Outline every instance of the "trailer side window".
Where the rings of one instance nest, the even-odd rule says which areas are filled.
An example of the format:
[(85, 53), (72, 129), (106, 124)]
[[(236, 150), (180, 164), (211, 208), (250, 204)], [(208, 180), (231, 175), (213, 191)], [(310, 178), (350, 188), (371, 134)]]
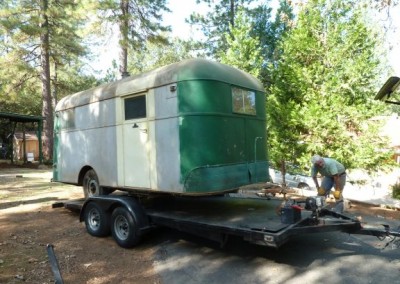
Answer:
[(125, 99), (124, 102), (125, 116), (125, 120), (133, 119), (138, 118), (142, 118), (146, 117), (146, 99), (145, 95), (140, 95), (142, 96), (137, 96)]
[(68, 109), (61, 112), (60, 113), (60, 117), (59, 117), (61, 129), (70, 129), (75, 127), (75, 113), (74, 109)]
[(233, 112), (236, 113), (247, 114), (252, 115), (256, 115), (256, 109), (255, 92), (235, 87), (232, 87), (232, 94)]

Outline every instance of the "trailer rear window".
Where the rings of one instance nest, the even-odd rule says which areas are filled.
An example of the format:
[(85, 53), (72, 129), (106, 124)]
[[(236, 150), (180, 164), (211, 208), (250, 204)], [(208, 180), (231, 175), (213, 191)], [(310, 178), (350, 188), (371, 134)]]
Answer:
[(243, 114), (256, 115), (256, 107), (255, 96), (255, 92), (235, 87), (232, 87), (232, 94), (233, 112)]
[(140, 95), (142, 96), (137, 96), (125, 99), (124, 102), (125, 116), (125, 120), (140, 118), (145, 118), (146, 116), (146, 99), (145, 95)]

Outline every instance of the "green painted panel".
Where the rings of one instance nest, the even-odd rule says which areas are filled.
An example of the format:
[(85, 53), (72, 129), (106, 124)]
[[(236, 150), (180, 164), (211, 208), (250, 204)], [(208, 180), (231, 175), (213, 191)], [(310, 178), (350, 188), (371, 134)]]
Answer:
[(60, 119), (57, 114), (54, 117), (54, 130), (53, 149), (53, 181), (57, 181), (59, 180), (58, 161), (59, 140), (60, 130)]
[[(225, 115), (233, 115), (232, 108), (232, 92), (231, 90), (232, 86), (237, 86), (234, 82), (230, 84), (218, 81), (195, 80), (193, 81), (184, 81), (178, 83), (179, 109), (180, 114), (201, 112), (218, 113)], [(266, 117), (265, 102), (265, 95), (261, 92), (256, 92), (256, 117), (264, 121)], [(241, 114), (236, 114), (245, 117), (254, 118), (254, 116)]]
[[(266, 181), (268, 177), (268, 167), (266, 159), (266, 145), (265, 98), (261, 92), (256, 92), (256, 102), (257, 116), (232, 113), (232, 100), (231, 85), (223, 82), (199, 80), (201, 81), (187, 81), (178, 83), (178, 93), (180, 124), (179, 132), (180, 140), (181, 176), (186, 192), (210, 192), (221, 191), (256, 182)], [(257, 160), (257, 165), (253, 164)]]
[(205, 165), (225, 164), (229, 164), (247, 161), (246, 145), (246, 141), (244, 133), (245, 123), (243, 119), (231, 117), (225, 117), (218, 115), (195, 115), (191, 116), (186, 116), (182, 117), (180, 127), (181, 163), (183, 171), (187, 172), (194, 168)]
[(197, 81), (187, 81), (178, 83), (179, 101), (179, 114), (202, 112), (228, 114), (232, 113), (232, 102), (230, 93), (232, 88), (228, 84), (216, 81), (206, 81), (201, 80)]
[[(194, 169), (187, 175), (184, 181), (185, 191), (189, 193), (204, 192), (202, 193), (223, 191), (225, 189), (234, 189), (247, 184), (264, 181), (267, 181), (268, 177), (268, 165), (266, 161), (248, 164), (247, 163), (232, 165), (227, 164), (223, 165), (206, 166)], [(249, 176), (249, 169), (257, 169), (257, 176)]]
[(238, 69), (227, 65), (212, 61), (201, 59), (191, 59), (193, 60), (188, 60), (177, 63), (174, 67), (175, 71), (178, 75), (177, 81), (187, 81), (202, 80), (223, 82), (229, 84), (234, 84), (241, 87), (259, 91), (263, 91), (264, 90), (263, 86), (260, 81), (251, 75), (242, 71)]

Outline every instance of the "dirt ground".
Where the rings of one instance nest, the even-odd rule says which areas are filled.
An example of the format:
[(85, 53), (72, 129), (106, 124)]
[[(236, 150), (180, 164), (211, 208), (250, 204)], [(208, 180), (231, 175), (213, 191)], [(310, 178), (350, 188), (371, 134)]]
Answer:
[(47, 244), (52, 244), (59, 264), (64, 283), (161, 283), (152, 266), (155, 249), (150, 243), (145, 243), (131, 250), (121, 249), (110, 237), (102, 239), (92, 237), (86, 232), (84, 224), (79, 222), (78, 214), (62, 208), (53, 209), (52, 204), (58, 201), (83, 197), (82, 188), (50, 182), (51, 174), (49, 170), (17, 168), (10, 169), (3, 166), (0, 170), (0, 283), (54, 283), (54, 277), (48, 259), (46, 248)]
[[(22, 167), (16, 168), (0, 165), (0, 283), (54, 283), (54, 278), (47, 255), (46, 246), (52, 243), (59, 263), (62, 276), (65, 283), (162, 283), (160, 277), (155, 273), (153, 266), (158, 248), (152, 240), (144, 242), (133, 249), (122, 249), (110, 238), (95, 238), (86, 233), (84, 224), (79, 222), (77, 213), (71, 212), (63, 208), (52, 208), (52, 204), (59, 201), (83, 197), (82, 188), (73, 186), (50, 182), (51, 174), (50, 169), (39, 169), (35, 167), (26, 168)], [(353, 214), (378, 216), (390, 219), (400, 219), (400, 212), (357, 204), (353, 204), (349, 211)]]

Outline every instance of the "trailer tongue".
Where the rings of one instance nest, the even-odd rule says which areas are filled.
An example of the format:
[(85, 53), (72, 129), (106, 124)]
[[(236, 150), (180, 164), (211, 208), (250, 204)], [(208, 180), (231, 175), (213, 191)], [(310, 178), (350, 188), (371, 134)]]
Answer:
[(133, 247), (144, 237), (147, 231), (158, 226), (165, 226), (217, 241), (223, 246), (230, 236), (237, 236), (248, 242), (260, 245), (278, 248), (297, 235), (334, 231), (339, 231), (351, 234), (358, 234), (375, 236), (380, 238), (400, 236), (399, 228), (393, 231), (387, 224), (366, 227), (357, 219), (335, 212), (328, 208), (320, 197), (310, 197), (303, 201), (288, 201), (282, 205), (282, 200), (272, 199), (235, 197), (229, 196), (199, 198), (163, 196), (147, 198), (141, 198), (128, 195), (112, 195), (93, 197), (86, 200), (74, 200), (62, 203), (54, 204), (53, 207), (64, 207), (71, 210), (80, 210), (80, 221), (85, 223), (88, 233), (94, 236), (106, 236), (111, 233), (116, 242), (122, 247)]

